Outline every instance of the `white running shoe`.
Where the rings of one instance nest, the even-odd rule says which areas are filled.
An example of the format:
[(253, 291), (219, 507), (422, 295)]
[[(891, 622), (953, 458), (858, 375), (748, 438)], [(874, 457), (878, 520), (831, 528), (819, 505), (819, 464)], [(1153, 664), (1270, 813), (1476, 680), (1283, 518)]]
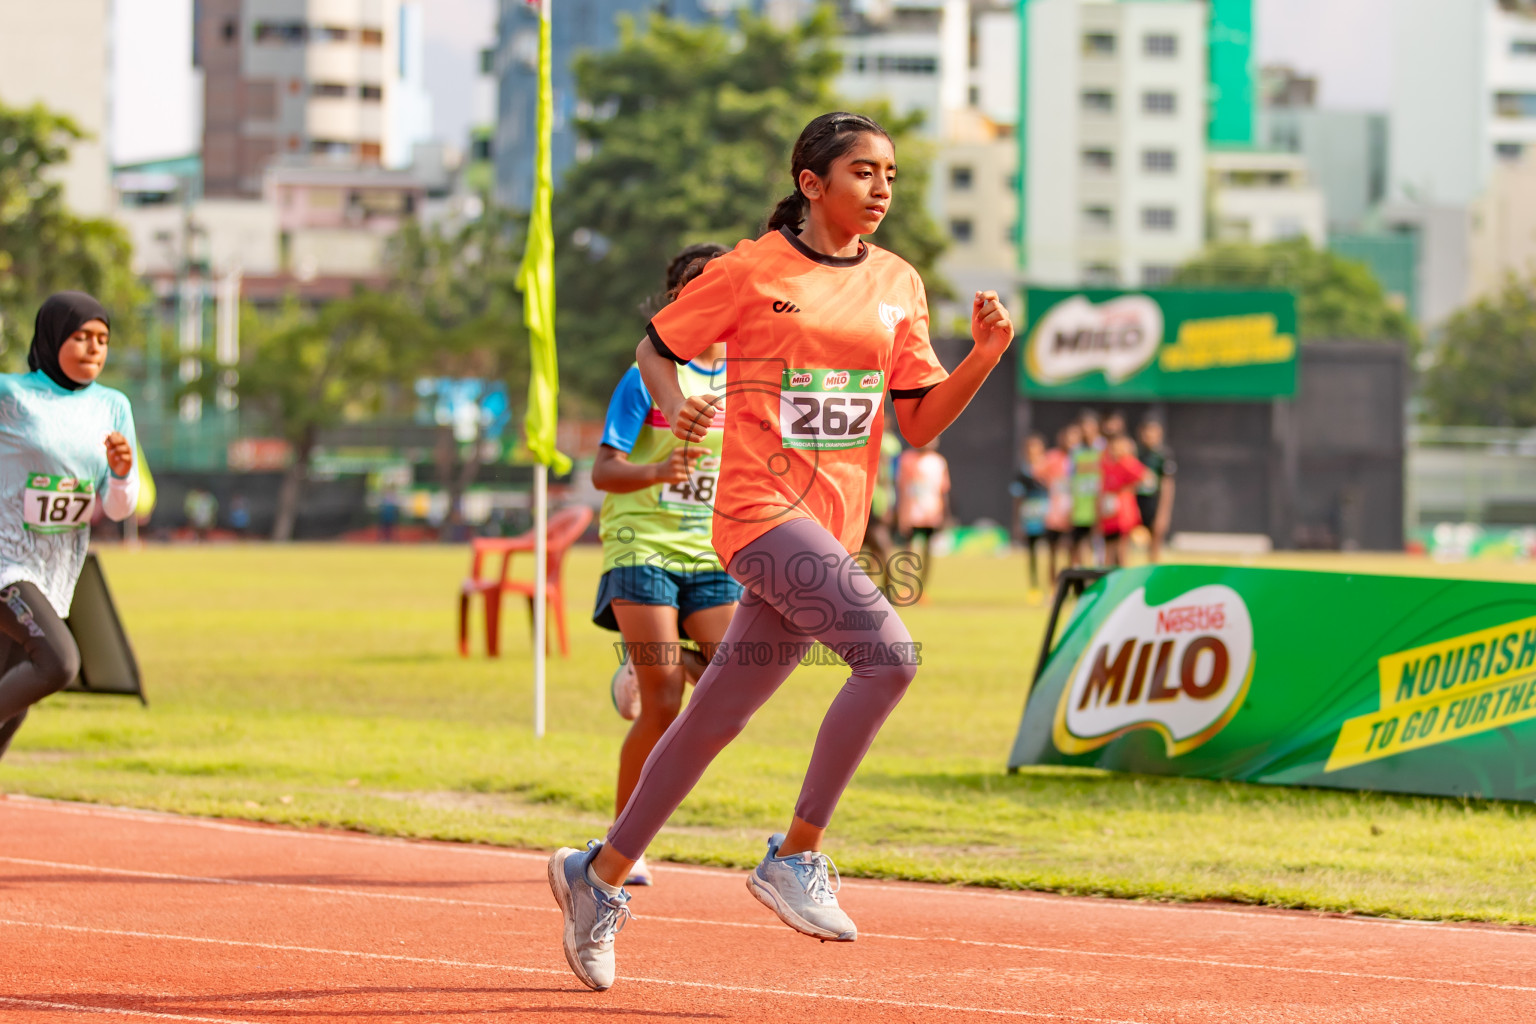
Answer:
[(653, 882), (653, 874), (643, 855), (632, 867), (625, 882), (625, 886), (651, 886)]
[(563, 949), (569, 965), (579, 980), (592, 989), (602, 991), (611, 987), (615, 976), (614, 939), (631, 915), (627, 905), (630, 895), (621, 888), (617, 894), (611, 895), (592, 885), (587, 877), (587, 868), (601, 843), (591, 840), (586, 851), (562, 847), (549, 859), (548, 870), (549, 884), (563, 915), (564, 926), (562, 940)]
[(615, 708), (624, 720), (634, 721), (641, 711), (641, 697), (633, 661), (626, 657), (612, 677), (610, 687), (611, 697)]
[(782, 859), (776, 855), (785, 836), (777, 832), (769, 838), (767, 854), (761, 863), (748, 875), (747, 886), (754, 896), (794, 930), (827, 941), (854, 941), (857, 936), (856, 924), (840, 908), (835, 895), (840, 885), (835, 866), (827, 856), (819, 852), (807, 851)]

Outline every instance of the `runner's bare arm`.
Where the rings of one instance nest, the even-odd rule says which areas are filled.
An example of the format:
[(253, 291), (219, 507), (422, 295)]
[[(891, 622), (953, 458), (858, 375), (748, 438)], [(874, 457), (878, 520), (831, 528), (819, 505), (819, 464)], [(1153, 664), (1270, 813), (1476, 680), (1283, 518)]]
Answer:
[(630, 463), (628, 454), (604, 443), (599, 447), (592, 471), (592, 485), (603, 492), (622, 494), (646, 489), (658, 483), (678, 483), (688, 479), (688, 450), (682, 447), (673, 450), (666, 461), (649, 463)]
[(975, 293), (972, 320), (973, 349), (951, 375), (919, 398), (892, 399), (902, 436), (914, 446), (921, 446), (936, 437), (960, 415), (1009, 346), (1013, 336), (1013, 323), (994, 290)]
[(713, 420), (714, 410), (711, 400), (702, 396), (684, 397), (677, 376), (677, 364), (659, 353), (648, 337), (637, 345), (636, 359), (642, 378), (657, 407), (666, 418), (676, 436), (682, 439), (696, 442), (704, 439)]

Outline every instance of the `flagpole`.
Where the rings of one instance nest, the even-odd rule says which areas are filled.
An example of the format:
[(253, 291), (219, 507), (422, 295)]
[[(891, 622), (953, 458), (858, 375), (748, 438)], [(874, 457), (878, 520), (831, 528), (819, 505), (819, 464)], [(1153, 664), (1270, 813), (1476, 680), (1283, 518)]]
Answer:
[(547, 576), (548, 478), (551, 465), (557, 475), (569, 472), (572, 460), (557, 448), (558, 392), (558, 362), (555, 333), (554, 243), (551, 208), (553, 191), (551, 145), (553, 118), (551, 0), (524, 0), (528, 7), (539, 11), (539, 71), (534, 185), (525, 254), (516, 279), (524, 297), (524, 320), (528, 330), (530, 361), (528, 408), (524, 423), (527, 445), (534, 462), (532, 505), (535, 561), (533, 666), (534, 672), (534, 732), (537, 739), (545, 734), (548, 582)]
[[(547, 498), (548, 452), (542, 452), (534, 467), (533, 490), (533, 511), (535, 538), (535, 585), (533, 621), (534, 719), (534, 738), (543, 738), (546, 730), (547, 586), (548, 505)], [(552, 0), (539, 0), (540, 34), (540, 74), (537, 159), (538, 197), (535, 201), (547, 222), (550, 215), (548, 189), (550, 135), (552, 118), (552, 51), (549, 43), (551, 35)], [(553, 325), (550, 321), (544, 328), (552, 331)], [(552, 302), (547, 314), (553, 315)], [(549, 437), (550, 449), (554, 439)]]
[(535, 595), (533, 621), (534, 645), (533, 655), (534, 675), (534, 730), (536, 739), (545, 735), (546, 704), (545, 697), (545, 679), (547, 644), (546, 638), (547, 544), (547, 485), (548, 467), (541, 462), (534, 466), (533, 495), (535, 534)]

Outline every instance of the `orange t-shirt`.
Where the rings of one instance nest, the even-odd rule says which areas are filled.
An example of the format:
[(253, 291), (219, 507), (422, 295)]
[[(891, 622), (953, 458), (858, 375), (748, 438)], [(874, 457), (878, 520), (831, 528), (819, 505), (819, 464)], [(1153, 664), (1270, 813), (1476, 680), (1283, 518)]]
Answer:
[(896, 255), (868, 244), (854, 257), (830, 257), (815, 252), (786, 230), (739, 243), (733, 251), (715, 260), (650, 322), (647, 331), (658, 352), (683, 363), (718, 341), (728, 345), (724, 447), (713, 517), (713, 544), (724, 566), (742, 548), (790, 518), (809, 518), (827, 528), (851, 555), (860, 549), (870, 509), (883, 429), (883, 394), (915, 399), (948, 376), (930, 347), (925, 290), (916, 271)]

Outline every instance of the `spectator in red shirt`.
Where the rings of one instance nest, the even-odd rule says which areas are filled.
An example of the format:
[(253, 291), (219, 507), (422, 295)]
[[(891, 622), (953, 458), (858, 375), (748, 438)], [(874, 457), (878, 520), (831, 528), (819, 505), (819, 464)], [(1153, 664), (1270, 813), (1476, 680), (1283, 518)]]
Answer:
[(1135, 456), (1135, 444), (1124, 432), (1109, 439), (1102, 463), (1102, 479), (1100, 503), (1100, 527), (1105, 543), (1105, 562), (1110, 568), (1124, 565), (1126, 538), (1141, 521), (1134, 491), (1150, 473)]

